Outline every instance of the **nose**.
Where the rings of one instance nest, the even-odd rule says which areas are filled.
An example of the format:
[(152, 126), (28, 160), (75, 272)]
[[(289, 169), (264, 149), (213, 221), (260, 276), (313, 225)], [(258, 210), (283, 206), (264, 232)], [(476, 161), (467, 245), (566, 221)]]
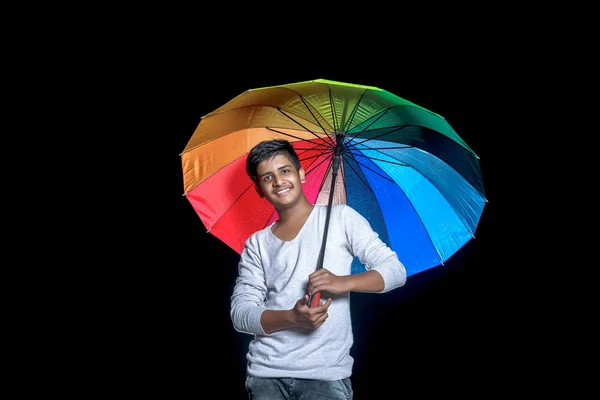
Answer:
[(280, 184), (282, 180), (280, 176), (278, 175), (274, 175), (273, 180), (273, 185), (276, 186), (280, 186)]

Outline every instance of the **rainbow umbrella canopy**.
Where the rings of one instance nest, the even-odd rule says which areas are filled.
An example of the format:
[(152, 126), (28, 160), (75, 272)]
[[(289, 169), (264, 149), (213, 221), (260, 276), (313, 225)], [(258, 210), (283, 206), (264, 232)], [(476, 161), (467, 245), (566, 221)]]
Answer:
[[(291, 142), (299, 155), (307, 176), (303, 189), (310, 203), (326, 205), (346, 203), (363, 215), (380, 236), (398, 255), (410, 275), (442, 264), (473, 238), (486, 202), (483, 182), (478, 157), (442, 116), (380, 88), (321, 79), (247, 90), (202, 118), (181, 155), (184, 194), (209, 232), (240, 254), (245, 241), (252, 233), (269, 225), (279, 218), (271, 204), (257, 194), (245, 170), (246, 157), (252, 147), (263, 140), (285, 139)], [(356, 259), (352, 267), (352, 273), (364, 271), (364, 266)]]

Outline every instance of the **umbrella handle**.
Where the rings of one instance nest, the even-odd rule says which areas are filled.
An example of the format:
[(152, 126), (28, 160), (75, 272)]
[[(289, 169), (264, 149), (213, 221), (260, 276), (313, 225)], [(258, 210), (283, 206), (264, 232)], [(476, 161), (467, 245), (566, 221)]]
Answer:
[(318, 292), (309, 297), (309, 307), (312, 308), (318, 307), (320, 304), (320, 292)]

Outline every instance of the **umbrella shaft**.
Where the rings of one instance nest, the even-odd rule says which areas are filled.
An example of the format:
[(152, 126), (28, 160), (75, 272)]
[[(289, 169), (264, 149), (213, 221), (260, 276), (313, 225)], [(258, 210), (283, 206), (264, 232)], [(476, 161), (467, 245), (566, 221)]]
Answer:
[[(332, 177), (331, 185), (328, 202), (324, 231), (322, 243), (318, 260), (316, 270), (318, 270), (323, 267), (324, 257), (326, 246), (328, 230), (329, 223), (335, 187), (335, 183), (337, 178), (338, 171), (341, 161), (341, 157), (337, 148), (335, 156), (334, 154)], [(318, 298), (314, 305), (313, 302), (313, 297), (319, 293), (309, 296), (309, 302), (308, 300), (309, 307), (314, 307), (318, 306)], [(318, 297), (320, 298), (320, 294)]]
[(328, 229), (329, 224), (332, 205), (334, 196), (335, 184), (337, 177), (338, 171), (340, 164), (341, 157), (336, 154), (333, 161), (333, 168), (331, 185), (328, 202), (328, 206), (326, 216), (324, 231), (321, 248), (317, 265), (317, 270), (323, 267), (324, 257), (327, 239)]

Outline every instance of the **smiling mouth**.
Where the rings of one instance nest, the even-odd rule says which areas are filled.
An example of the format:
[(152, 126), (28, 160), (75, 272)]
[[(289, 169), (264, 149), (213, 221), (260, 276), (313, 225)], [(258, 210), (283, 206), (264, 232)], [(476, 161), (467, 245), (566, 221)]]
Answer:
[(292, 189), (290, 188), (286, 188), (275, 192), (275, 195), (281, 195), (286, 193), (290, 191)]

